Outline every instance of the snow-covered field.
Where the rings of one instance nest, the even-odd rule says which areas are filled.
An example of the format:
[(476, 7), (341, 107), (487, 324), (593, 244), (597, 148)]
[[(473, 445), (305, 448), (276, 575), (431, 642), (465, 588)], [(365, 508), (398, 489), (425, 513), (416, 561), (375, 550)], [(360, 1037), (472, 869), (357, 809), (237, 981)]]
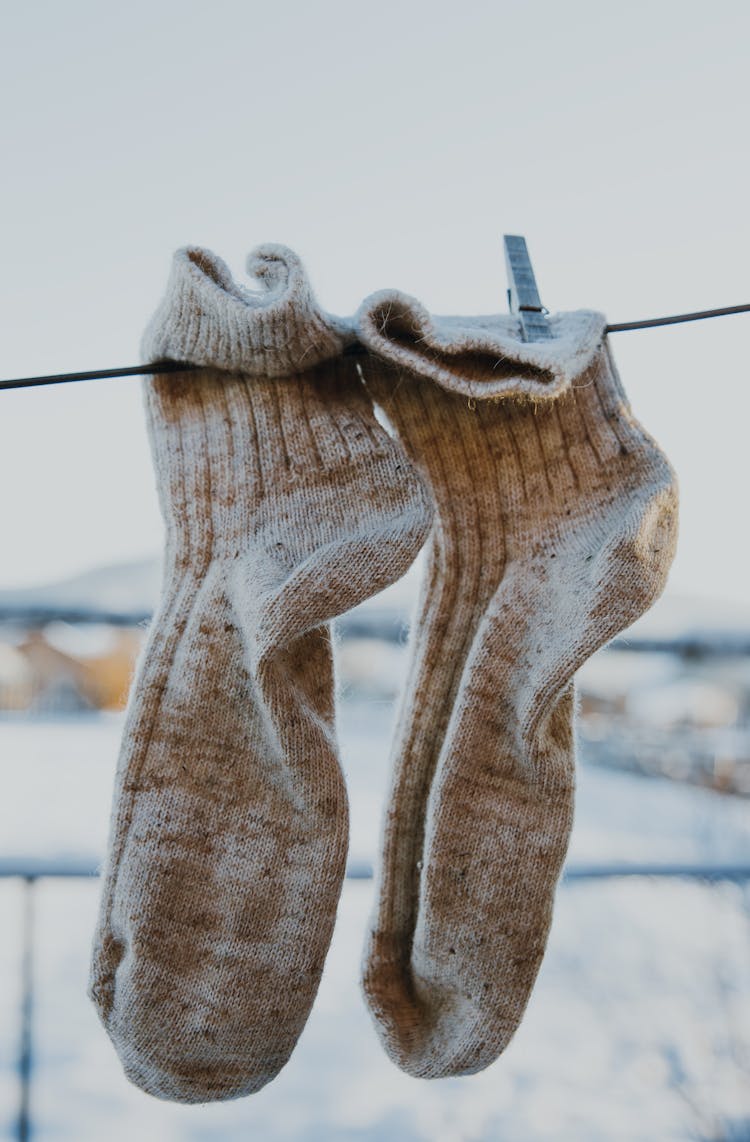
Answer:
[[(572, 882), (561, 887), (550, 946), (525, 1022), (504, 1056), (482, 1076), (431, 1083), (415, 1081), (399, 1073), (383, 1055), (358, 992), (358, 961), (373, 888), (369, 881), (346, 882), (337, 929), (315, 1010), (289, 1065), (277, 1080), (253, 1098), (218, 1106), (184, 1108), (158, 1103), (129, 1085), (84, 993), (97, 890), (95, 882), (45, 881), (33, 889), (36, 909), (33, 1111), (34, 1140), (200, 1142), (256, 1139), (260, 1142), (417, 1142), (588, 1142), (750, 1139), (750, 887), (638, 879), (627, 881)], [(0, 721), (0, 856), (100, 858), (105, 836), (120, 719), (105, 717), (46, 723)], [(743, 863), (750, 861), (750, 804), (702, 790), (610, 771), (583, 768), (570, 863), (652, 862)], [(352, 862), (375, 861), (380, 810), (387, 779), (387, 741), (393, 711), (389, 703), (349, 701), (342, 708), (342, 742), (352, 799)], [(0, 882), (0, 1139), (12, 1138), (16, 1110), (21, 889), (15, 881)]]

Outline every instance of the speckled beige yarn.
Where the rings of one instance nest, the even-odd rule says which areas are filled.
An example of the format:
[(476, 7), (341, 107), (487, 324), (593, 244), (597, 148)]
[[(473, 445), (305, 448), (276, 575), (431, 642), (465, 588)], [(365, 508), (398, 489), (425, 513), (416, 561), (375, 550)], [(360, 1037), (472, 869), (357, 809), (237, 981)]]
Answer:
[(248, 262), (266, 289), (257, 295), (237, 287), (223, 262), (205, 250), (189, 249), (176, 254), (168, 292), (145, 337), (145, 359), (173, 358), (206, 366), (197, 372), (153, 378), (146, 383), (147, 416), (166, 533), (166, 561), (162, 597), (132, 691), (117, 773), (111, 833), (91, 975), (91, 995), (130, 1079), (152, 1095), (187, 1102), (231, 1098), (256, 1091), (276, 1075), (289, 1057), (312, 1006), (333, 927), (347, 849), (347, 801), (337, 758), (329, 620), (401, 576), (416, 555), (430, 526), (429, 500), (403, 454), (380, 427), (356, 372), (342, 352), (347, 332), (317, 308), (297, 257), (282, 247), (264, 246)]
[(386, 818), (377, 905), (366, 953), (364, 991), (385, 1048), (402, 1069), (419, 1078), (469, 1074), (488, 1066), (504, 1049), (522, 1017), (546, 944), (556, 887), (571, 831), (574, 789), (573, 674), (588, 657), (647, 609), (664, 587), (676, 540), (677, 500), (675, 478), (663, 454), (634, 418), (621, 388), (599, 314), (580, 312), (552, 318), (553, 341), (523, 345), (515, 318), (431, 319), (419, 304), (395, 292), (369, 298), (359, 313), (360, 337), (389, 368), (364, 364), (366, 382), (394, 425), (410, 457), (429, 482), (437, 508), (418, 618), (412, 634), (412, 665), (396, 736), (392, 791)]

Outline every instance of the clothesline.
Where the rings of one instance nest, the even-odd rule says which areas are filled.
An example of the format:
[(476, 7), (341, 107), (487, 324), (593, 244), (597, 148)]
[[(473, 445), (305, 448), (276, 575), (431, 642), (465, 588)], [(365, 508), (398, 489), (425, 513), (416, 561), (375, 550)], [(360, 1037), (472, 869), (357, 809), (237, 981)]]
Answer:
[[(190, 371), (199, 367), (193, 364), (173, 361), (162, 361), (145, 364), (106, 369), (4, 380), (0, 381), (0, 390), (7, 390), (92, 380), (109, 379)], [(651, 328), (749, 312), (749, 303), (739, 305), (675, 315), (611, 324), (606, 327), (606, 333), (612, 333)], [(355, 344), (346, 349), (346, 353), (359, 354), (366, 352), (362, 346)]]

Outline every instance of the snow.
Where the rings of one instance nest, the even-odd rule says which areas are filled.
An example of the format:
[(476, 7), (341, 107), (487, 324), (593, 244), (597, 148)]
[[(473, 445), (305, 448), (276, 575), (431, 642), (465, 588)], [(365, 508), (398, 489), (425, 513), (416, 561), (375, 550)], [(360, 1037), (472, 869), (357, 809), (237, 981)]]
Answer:
[[(34, 889), (36, 933), (33, 1110), (35, 1142), (44, 1140), (198, 1142), (256, 1139), (266, 1142), (478, 1142), (485, 1139), (506, 1142), (626, 1142), (750, 1138), (750, 887), (641, 879), (571, 883), (561, 886), (548, 953), (522, 1027), (501, 1060), (478, 1077), (429, 1083), (408, 1079), (390, 1064), (379, 1045), (358, 991), (359, 956), (371, 903), (372, 882), (347, 881), (319, 999), (295, 1053), (280, 1077), (257, 1096), (229, 1104), (187, 1109), (157, 1102), (130, 1086), (84, 992), (97, 898), (95, 881), (42, 881)], [(0, 855), (99, 860), (104, 843), (120, 716), (37, 722), (7, 719), (0, 722)], [(570, 863), (747, 863), (750, 851), (750, 803), (697, 788), (582, 765)], [(356, 699), (342, 703), (341, 737), (352, 801), (352, 863), (376, 860), (380, 811), (387, 784), (387, 742), (393, 716), (391, 702)], [(0, 881), (0, 1139), (11, 1139), (16, 1103), (21, 887)]]

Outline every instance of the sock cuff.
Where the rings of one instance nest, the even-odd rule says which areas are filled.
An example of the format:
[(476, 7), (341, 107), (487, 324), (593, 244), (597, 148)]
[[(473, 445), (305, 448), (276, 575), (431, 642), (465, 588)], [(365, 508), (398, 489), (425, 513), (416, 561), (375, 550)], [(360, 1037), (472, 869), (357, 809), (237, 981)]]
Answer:
[(514, 316), (495, 315), (472, 317), (432, 316), (417, 300), (394, 289), (371, 294), (361, 305), (355, 319), (358, 337), (373, 353), (422, 377), (433, 380), (448, 391), (478, 399), (524, 396), (540, 400), (557, 396), (585, 371), (604, 339), (607, 319), (596, 311), (583, 310), (551, 315), (549, 321), (553, 336), (551, 341), (526, 343), (520, 339), (520, 320)]
[(260, 281), (262, 289), (255, 292), (236, 283), (226, 263), (211, 251), (196, 247), (181, 248), (174, 255), (166, 292), (143, 336), (141, 349), (145, 360), (173, 359), (256, 376), (279, 377), (301, 372), (339, 355), (355, 335), (344, 320), (325, 314), (316, 301), (300, 258), (285, 246), (268, 243), (253, 249), (247, 260), (247, 271)]

